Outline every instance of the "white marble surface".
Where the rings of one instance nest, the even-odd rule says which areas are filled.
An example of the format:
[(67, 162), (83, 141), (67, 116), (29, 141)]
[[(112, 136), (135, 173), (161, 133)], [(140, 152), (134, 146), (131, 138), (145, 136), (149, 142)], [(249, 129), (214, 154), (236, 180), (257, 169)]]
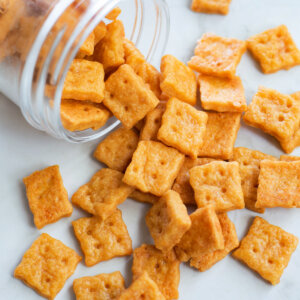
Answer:
[[(2, 96), (0, 102), (0, 275), (0, 299), (10, 300), (15, 299), (41, 299), (38, 295), (20, 281), (13, 278), (13, 271), (24, 253), (41, 232), (46, 232), (82, 254), (71, 227), (71, 221), (85, 215), (82, 211), (75, 208), (72, 217), (63, 219), (39, 231), (33, 226), (32, 216), (27, 203), (22, 178), (35, 170), (54, 164), (59, 164), (65, 185), (70, 195), (82, 184), (86, 182), (100, 166), (91, 156), (97, 142), (75, 145), (58, 140), (34, 129), (26, 123), (17, 107)], [(196, 14), (189, 10), (189, 0), (168, 0), (171, 14), (171, 34), (167, 52), (175, 55), (186, 62), (191, 55), (195, 42), (204, 32), (210, 31), (225, 36), (245, 39), (251, 35), (283, 23), (288, 26), (296, 42), (300, 46), (300, 29), (299, 25), (300, 5), (299, 0), (232, 0), (230, 14), (226, 16)], [(298, 247), (282, 277), (280, 284), (274, 287), (267, 283), (246, 267), (229, 256), (205, 273), (200, 273), (183, 264), (181, 266), (180, 299), (196, 300), (201, 299), (234, 299), (295, 300), (300, 299), (300, 247)], [(275, 88), (284, 93), (290, 93), (300, 90), (300, 67), (270, 75), (263, 75), (250, 56), (245, 54), (236, 73), (242, 77), (245, 87), (248, 104), (259, 85)], [(57, 299), (75, 299), (72, 289), (72, 281), (78, 277), (119, 270), (125, 275), (127, 285), (131, 280), (131, 257), (113, 259), (90, 268), (85, 267), (84, 263), (80, 263), (75, 273), (65, 284)], [(143, 218), (149, 206), (127, 200), (121, 207), (127, 225), (135, 248), (142, 243), (152, 243)], [(278, 156), (282, 153), (274, 139), (257, 130), (242, 126), (236, 142), (236, 146), (244, 146)], [(264, 216), (270, 222), (300, 237), (300, 209), (268, 209)], [(255, 214), (247, 210), (229, 212), (237, 228), (239, 238), (243, 237)], [(300, 149), (293, 153), (300, 156)]]

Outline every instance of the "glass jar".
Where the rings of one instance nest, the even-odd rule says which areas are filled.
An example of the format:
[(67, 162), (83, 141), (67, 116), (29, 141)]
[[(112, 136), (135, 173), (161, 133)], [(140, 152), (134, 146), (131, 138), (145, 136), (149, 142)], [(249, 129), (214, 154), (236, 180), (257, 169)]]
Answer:
[(110, 131), (120, 123), (117, 119), (112, 117), (103, 128), (95, 131), (91, 129), (83, 131), (72, 132), (65, 129), (62, 124), (60, 116), (60, 104), (64, 80), (71, 63), (82, 44), (100, 21), (105, 20), (105, 16), (117, 5), (123, 10), (120, 18), (124, 24), (126, 35), (141, 51), (150, 63), (157, 65), (165, 48), (169, 33), (169, 12), (165, 0), (28, 0), (1, 0), (0, 5), (0, 29), (0, 47), (0, 91), (20, 107), (24, 117), (33, 127), (46, 132), (55, 137), (64, 139), (73, 142), (81, 142), (93, 140), (102, 136)]

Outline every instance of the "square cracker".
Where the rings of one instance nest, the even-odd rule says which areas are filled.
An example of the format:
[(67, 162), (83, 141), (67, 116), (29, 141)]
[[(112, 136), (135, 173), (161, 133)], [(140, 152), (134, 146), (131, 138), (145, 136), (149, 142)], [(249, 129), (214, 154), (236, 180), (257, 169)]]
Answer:
[(86, 184), (82, 186), (76, 191), (72, 197), (72, 203), (80, 207), (90, 213), (98, 216), (103, 219), (107, 218), (114, 212), (118, 205), (124, 202), (134, 189), (126, 184), (122, 182), (123, 175), (124, 174), (118, 171), (106, 168), (103, 168), (96, 172), (90, 181)]
[(146, 216), (145, 220), (156, 247), (164, 252), (169, 251), (178, 243), (179, 243), (181, 238), (184, 234), (191, 226), (191, 222), (186, 207), (183, 203), (178, 193), (174, 191), (169, 190), (151, 207)]
[(76, 58), (83, 58), (86, 56), (91, 56), (94, 52), (95, 39), (95, 35), (94, 31), (93, 31), (84, 42), (80, 47), (78, 52), (76, 56)]
[(65, 80), (62, 95), (62, 99), (69, 99), (86, 101), (90, 101), (98, 103), (101, 103), (104, 98), (104, 70), (102, 64), (97, 62), (80, 59), (74, 59), (68, 72)]
[(281, 155), (280, 158), (281, 161), (293, 162), (294, 161), (300, 161), (300, 157), (298, 156), (297, 156)]
[(257, 272), (266, 280), (270, 282), (274, 285), (279, 283), (284, 270), (287, 266), (291, 257), (297, 246), (298, 242), (298, 238), (295, 236), (285, 231), (279, 227), (272, 225), (260, 217), (255, 217), (254, 221), (249, 230), (247, 235), (242, 240), (240, 246), (233, 254), (234, 257), (242, 261), (252, 269)]
[(140, 141), (136, 151), (134, 152), (132, 160), (125, 173), (123, 180), (125, 183), (136, 188), (145, 193), (150, 193), (158, 196), (162, 195), (171, 188), (176, 177), (184, 161), (184, 155), (180, 153), (175, 149), (167, 147), (161, 143), (152, 141)]
[(70, 131), (80, 131), (85, 130), (90, 128), (96, 130), (105, 125), (109, 118), (110, 118), (111, 114), (103, 105), (85, 101), (67, 100), (62, 100), (61, 103), (61, 112), (60, 110), (62, 125), (63, 123), (64, 128)]
[(73, 289), (76, 296), (76, 300), (101, 300), (106, 299), (113, 300), (117, 300), (120, 295), (125, 289), (125, 284), (124, 279), (120, 272), (118, 271), (108, 274), (100, 274), (95, 276), (83, 277), (74, 280), (73, 285)]
[(152, 140), (156, 141), (157, 139), (157, 134), (160, 127), (161, 127), (162, 117), (166, 109), (166, 103), (164, 102), (160, 102), (157, 107), (146, 115), (144, 124), (141, 130), (140, 135), (140, 140)]
[(122, 217), (122, 212), (117, 208), (110, 216), (103, 221), (97, 216), (86, 218), (82, 218), (72, 222), (76, 238), (77, 238), (80, 243), (81, 248), (85, 256), (85, 262), (87, 266), (92, 266), (102, 261), (108, 260), (114, 257), (130, 255), (132, 252), (132, 242)]
[(20, 264), (16, 268), (13, 276), (25, 282), (25, 284), (32, 288), (42, 296), (49, 299), (54, 299), (57, 294), (63, 287), (66, 281), (74, 272), (81, 258), (75, 251), (65, 245), (60, 241), (53, 238), (44, 232), (35, 240), (31, 246), (25, 253)]
[(116, 130), (108, 135), (105, 139), (101, 141), (94, 152), (94, 156), (98, 161), (102, 162), (112, 169), (122, 172), (126, 169), (131, 160), (133, 154), (137, 147), (139, 139), (138, 134), (133, 130), (120, 127)]
[(180, 61), (175, 57), (171, 55), (164, 55), (161, 60), (161, 80), (160, 85), (162, 92), (165, 97), (170, 98), (174, 97), (180, 100), (192, 105), (196, 105), (197, 97), (197, 87), (196, 76), (194, 72), (190, 68)]
[(300, 161), (286, 162), (288, 161), (275, 161), (263, 160), (260, 165), (259, 184), (258, 188), (257, 197), (256, 207), (260, 208), (263, 207), (267, 208), (276, 207), (286, 207), (284, 208), (300, 207)]
[(174, 250), (171, 250), (167, 252), (162, 252), (151, 245), (142, 244), (139, 248), (135, 249), (133, 253), (133, 263), (132, 268), (133, 280), (135, 280), (145, 272), (149, 275), (149, 276), (157, 285), (159, 289), (167, 300), (170, 299), (177, 299), (179, 295), (178, 294), (178, 289), (180, 277), (180, 261), (176, 257)]
[(24, 178), (23, 181), (26, 187), (26, 192), (31, 212), (33, 213), (35, 226), (39, 229), (43, 228), (47, 224), (53, 223), (64, 217), (67, 217), (71, 215), (73, 210), (72, 206), (68, 199), (68, 195), (63, 183), (58, 164), (39, 171), (37, 171)]
[(123, 124), (126, 128), (130, 129), (139, 121), (145, 117), (145, 115), (156, 107), (159, 101), (151, 90), (144, 82), (142, 78), (137, 75), (129, 65), (125, 64), (120, 67), (117, 71), (110, 76), (105, 85), (106, 89), (104, 103), (110, 110)]
[(124, 52), (123, 41), (125, 34), (123, 23), (119, 20), (115, 20), (106, 26), (106, 33), (104, 37), (98, 43), (95, 48), (94, 51), (93, 59), (103, 64), (104, 69), (106, 74), (110, 73), (116, 69), (125, 62), (124, 56)]
[(180, 242), (175, 247), (175, 251), (178, 258), (182, 261), (187, 261), (191, 258), (206, 254), (220, 249), (224, 249), (224, 240), (220, 223), (216, 213), (212, 206), (206, 206), (206, 207), (197, 209), (195, 212), (190, 215), (191, 220), (192, 224), (190, 228), (183, 236)]
[(195, 54), (188, 63), (188, 66), (192, 69), (202, 74), (219, 77), (232, 78), (235, 74), (237, 66), (238, 65), (243, 54), (246, 50), (246, 42), (231, 38), (226, 38), (218, 36), (212, 33), (205, 33), (198, 42), (198, 44), (195, 50)]
[(122, 293), (118, 299), (119, 300), (165, 300), (165, 298), (161, 292), (160, 291), (156, 284), (149, 276), (146, 272), (145, 272), (130, 285), (128, 289), (127, 289)]
[(226, 213), (218, 214), (218, 218), (221, 226), (224, 239), (224, 249), (220, 250), (217, 250), (207, 254), (192, 258), (190, 261), (190, 265), (195, 268), (202, 272), (207, 270), (211, 268), (215, 264), (227, 256), (231, 251), (239, 246), (239, 241), (237, 236), (235, 227), (233, 222), (231, 221)]
[(238, 147), (233, 149), (233, 155), (230, 161), (235, 161), (239, 163), (239, 169), (246, 208), (259, 213), (264, 213), (265, 209), (263, 208), (256, 208), (255, 205), (257, 200), (257, 196), (258, 180), (260, 169), (260, 162), (265, 159), (272, 160), (278, 160), (274, 157), (261, 152), (242, 147)]
[(159, 197), (156, 196), (150, 193), (144, 193), (138, 190), (134, 190), (128, 197), (139, 202), (148, 203), (153, 204), (158, 201)]
[(203, 145), (199, 148), (198, 156), (203, 157), (208, 157), (217, 158), (225, 160), (229, 159), (232, 155), (233, 149), (238, 132), (240, 127), (241, 113), (220, 113), (208, 112), (208, 120), (207, 122)]
[(288, 95), (282, 94), (275, 90), (263, 87), (260, 87), (248, 108), (243, 118), (246, 124), (260, 129), (276, 138), (280, 141), (290, 139), (296, 132), (299, 128), (300, 120), (300, 107), (296, 99)]
[(194, 192), (190, 184), (189, 179), (190, 179), (189, 170), (194, 167), (202, 165), (215, 161), (215, 159), (209, 158), (202, 158), (192, 159), (188, 157), (186, 157), (182, 166), (179, 172), (174, 184), (172, 188), (172, 190), (176, 191), (180, 196), (184, 204), (192, 204), (196, 205), (195, 199), (194, 196)]
[(195, 194), (195, 200), (199, 208), (204, 207), (211, 204), (217, 212), (224, 212), (237, 209), (241, 209), (245, 207), (243, 193), (241, 183), (241, 178), (239, 172), (239, 164), (236, 162), (225, 162), (218, 161), (200, 166), (193, 167), (190, 171), (190, 182)]
[(247, 104), (246, 102), (244, 88), (240, 77), (236, 76), (230, 79), (226, 78), (220, 78), (209, 76), (203, 75), (199, 75), (200, 92), (201, 102), (202, 107), (206, 110), (212, 110), (220, 112), (244, 112), (247, 108)]
[(156, 137), (167, 145), (175, 148), (193, 158), (197, 158), (198, 150), (203, 144), (203, 138), (205, 134), (206, 126), (208, 117), (206, 113), (198, 110), (190, 105), (172, 97), (167, 103), (166, 110), (162, 117), (162, 123), (157, 135)]
[(227, 15), (229, 11), (229, 7), (231, 2), (231, 0), (193, 0), (192, 2), (191, 9), (196, 12), (206, 13), (219, 14)]
[(266, 31), (251, 37), (247, 41), (247, 45), (254, 57), (259, 62), (264, 73), (273, 73), (279, 70), (284, 69), (289, 69), (294, 66), (300, 64), (300, 52), (293, 40), (287, 28), (284, 24), (277, 27)]

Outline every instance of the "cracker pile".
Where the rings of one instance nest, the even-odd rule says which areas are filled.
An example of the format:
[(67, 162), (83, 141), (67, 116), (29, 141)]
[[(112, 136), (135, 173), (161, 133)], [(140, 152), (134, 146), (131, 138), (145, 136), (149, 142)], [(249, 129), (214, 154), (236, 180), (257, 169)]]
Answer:
[[(234, 225), (226, 212), (246, 208), (259, 213), (273, 207), (300, 208), (300, 157), (283, 156), (279, 159), (255, 150), (234, 147), (243, 111), (245, 123), (259, 128), (276, 137), (287, 151), (296, 147), (300, 123), (299, 95), (285, 95), (261, 86), (248, 108), (241, 79), (234, 73), (247, 45), (261, 63), (264, 73), (296, 65), (298, 52), (287, 31), (282, 26), (261, 35), (270, 37), (271, 43), (258, 36), (250, 38), (248, 42), (206, 34), (199, 40), (193, 56), (187, 66), (172, 55), (163, 56), (161, 64), (161, 74), (149, 64), (131, 42), (125, 39), (122, 23), (114, 18), (121, 12), (117, 9), (107, 16), (114, 21), (107, 25), (100, 24), (82, 47), (67, 76), (63, 94), (62, 121), (76, 130), (85, 126), (98, 129), (101, 112), (93, 119), (93, 110), (109, 111), (122, 121), (122, 126), (107, 136), (95, 149), (94, 158), (108, 166), (95, 173), (91, 180), (80, 187), (71, 198), (72, 203), (92, 215), (71, 222), (88, 267), (117, 256), (133, 255), (133, 283), (126, 289), (121, 272), (74, 279), (73, 287), (77, 299), (179, 299), (178, 288), (180, 276), (180, 263), (185, 262), (202, 273), (234, 251), (233, 256), (247, 265), (272, 284), (277, 284), (298, 244), (298, 238), (256, 216), (247, 235), (239, 242)], [(53, 300), (81, 259), (72, 249), (43, 233), (32, 245), (15, 271), (15, 275), (46, 298)], [(72, 209), (57, 166), (52, 166), (24, 178), (30, 207), (37, 229), (71, 214)], [(118, 207), (128, 198), (151, 204), (145, 220), (154, 244), (132, 249), (132, 241)], [(278, 43), (287, 43), (286, 53), (272, 52)], [(196, 109), (198, 84), (203, 111)], [(194, 1), (194, 7), (203, 11), (206, 1)], [(193, 205), (195, 209), (189, 216), (186, 205)], [(98, 42), (91, 51), (89, 42), (94, 39)], [(90, 112), (82, 118), (81, 112)], [(194, 70), (200, 73), (197, 80)]]

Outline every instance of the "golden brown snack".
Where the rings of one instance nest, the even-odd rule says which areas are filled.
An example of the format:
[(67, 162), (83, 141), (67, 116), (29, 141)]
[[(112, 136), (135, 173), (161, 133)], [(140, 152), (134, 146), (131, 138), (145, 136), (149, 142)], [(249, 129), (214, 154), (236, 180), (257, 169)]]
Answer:
[(297, 156), (281, 155), (280, 158), (281, 161), (293, 162), (294, 161), (300, 161), (300, 157), (298, 156)]
[(156, 248), (164, 252), (170, 251), (178, 242), (179, 244), (181, 238), (190, 227), (191, 226), (191, 222), (186, 208), (177, 192), (169, 190), (151, 207), (146, 216), (145, 220), (151, 235), (154, 241)]
[(174, 181), (184, 161), (184, 155), (180, 153), (175, 149), (167, 147), (161, 143), (152, 141), (140, 141), (136, 150), (133, 155), (132, 161), (126, 171), (123, 180), (125, 183), (136, 188), (145, 193), (151, 193), (157, 196), (161, 196), (172, 187)]
[(298, 242), (298, 238), (295, 236), (285, 231), (279, 227), (272, 225), (260, 217), (255, 217), (254, 221), (250, 228), (248, 233), (241, 242), (240, 246), (233, 254), (234, 257), (240, 260), (250, 268), (257, 272), (266, 280), (270, 282), (274, 285), (279, 283), (284, 270), (287, 266), (291, 257), (297, 246)]
[(65, 245), (60, 241), (53, 238), (44, 232), (35, 240), (31, 246), (25, 253), (20, 264), (16, 268), (14, 272), (15, 277), (23, 281), (27, 285), (32, 288), (42, 296), (48, 299), (54, 299), (59, 291), (63, 288), (65, 282), (74, 272), (81, 258), (75, 251)]
[(133, 253), (133, 263), (132, 267), (133, 279), (134, 280), (138, 279), (145, 271), (149, 276), (157, 285), (159, 289), (162, 293), (166, 299), (177, 299), (179, 295), (178, 293), (178, 289), (180, 277), (180, 261), (176, 257), (174, 250), (169, 251), (164, 253), (154, 247), (155, 246), (143, 244), (138, 248), (135, 249)]
[(94, 41), (94, 45), (97, 45), (105, 36), (107, 32), (107, 29), (105, 24), (102, 20), (94, 29), (95, 39)]
[(108, 274), (101, 274), (94, 276), (86, 277), (82, 277), (74, 280), (73, 285), (73, 289), (76, 296), (76, 300), (117, 300), (120, 295), (125, 289), (125, 283), (122, 274), (118, 271)]
[(35, 226), (39, 229), (43, 228), (46, 225), (56, 222), (61, 218), (70, 216), (73, 211), (72, 205), (68, 199), (68, 195), (63, 183), (58, 164), (39, 171), (37, 171), (24, 178), (23, 181), (26, 187), (26, 192), (30, 209), (33, 213)]
[(76, 237), (80, 243), (81, 248), (85, 256), (85, 262), (87, 266), (92, 266), (102, 261), (108, 260), (114, 257), (130, 255), (132, 252), (132, 242), (125, 223), (122, 218), (122, 212), (117, 208), (110, 216), (103, 221), (97, 216), (86, 218), (82, 218), (72, 222), (72, 223)]
[(113, 10), (108, 13), (105, 17), (106, 18), (110, 20), (114, 20), (118, 18), (118, 17), (121, 13), (122, 11), (119, 7), (115, 7)]
[(231, 2), (231, 0), (193, 0), (192, 2), (191, 9), (196, 12), (207, 13), (218, 14), (227, 15), (229, 11), (229, 7)]
[(88, 37), (82, 45), (81, 45), (79, 50), (76, 56), (76, 58), (84, 58), (85, 56), (89, 56), (93, 55), (94, 51), (95, 39), (95, 35), (94, 30)]
[(144, 193), (138, 190), (134, 190), (129, 196), (129, 198), (140, 202), (153, 204), (157, 202), (159, 198), (159, 197), (156, 196), (152, 194), (148, 193)]

